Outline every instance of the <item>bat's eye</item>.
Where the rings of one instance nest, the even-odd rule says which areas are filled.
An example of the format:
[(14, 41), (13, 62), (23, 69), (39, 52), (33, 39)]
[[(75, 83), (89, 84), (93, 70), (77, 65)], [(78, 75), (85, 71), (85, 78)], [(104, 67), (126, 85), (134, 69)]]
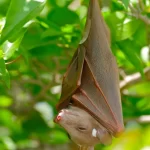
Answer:
[(82, 127), (78, 127), (78, 130), (81, 131), (86, 131), (86, 128)]
[(68, 138), (71, 139), (70, 135), (67, 133)]
[(69, 105), (73, 105), (74, 103), (75, 102), (71, 99), (69, 103)]

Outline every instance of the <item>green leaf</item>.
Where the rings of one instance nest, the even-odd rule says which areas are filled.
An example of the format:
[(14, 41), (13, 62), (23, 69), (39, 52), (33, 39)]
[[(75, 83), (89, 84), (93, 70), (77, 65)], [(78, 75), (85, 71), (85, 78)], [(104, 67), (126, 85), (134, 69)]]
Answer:
[(11, 43), (8, 41), (6, 41), (4, 42), (2, 47), (4, 52), (4, 59), (7, 60), (12, 57), (12, 56), (17, 49), (18, 51), (18, 49), (23, 37), (23, 36), (24, 35), (20, 36), (17, 40), (12, 43)]
[(0, 113), (1, 115), (0, 120), (0, 124), (10, 128), (13, 128), (14, 123), (13, 125), (14, 122), (13, 121), (13, 116), (12, 112), (7, 109), (0, 109)]
[(122, 2), (117, 0), (116, 2), (116, 0), (112, 0), (111, 3), (111, 10), (115, 12), (117, 11), (121, 11), (126, 9), (125, 8)]
[(52, 144), (56, 144), (59, 143), (63, 144), (69, 141), (67, 134), (61, 131), (57, 130), (53, 130), (51, 133), (50, 139), (50, 143)]
[(0, 106), (3, 107), (7, 107), (11, 105), (12, 103), (12, 99), (6, 96), (0, 96)]
[(3, 15), (1, 16), (5, 16), (5, 15), (7, 12), (10, 2), (10, 0), (0, 0), (0, 16)]
[(112, 38), (111, 37), (112, 41), (118, 41), (125, 40), (133, 36), (142, 25), (143, 27), (142, 23), (143, 24), (140, 20), (134, 19), (128, 19), (123, 11), (119, 11), (109, 14), (107, 14), (106, 19), (108, 25), (110, 29)]
[(3, 136), (2, 141), (5, 145), (7, 148), (8, 149), (16, 149), (16, 145), (14, 141), (9, 137), (4, 137)]
[(137, 95), (140, 95), (141, 97), (145, 97), (150, 95), (150, 89), (149, 91), (150, 87), (150, 82), (144, 82), (136, 84), (129, 88), (128, 87), (128, 91), (131, 95), (137, 93)]
[(41, 47), (41, 46), (30, 50), (30, 54), (32, 54), (34, 56), (39, 57), (37, 56), (42, 57), (49, 56), (53, 56), (58, 55), (56, 56), (60, 55), (59, 56), (61, 55), (63, 51), (62, 48), (57, 46), (58, 45), (50, 44), (52, 45), (48, 45)]
[(147, 42), (148, 42), (145, 37), (147, 36), (147, 31), (148, 33), (146, 26), (146, 24), (142, 22), (142, 24), (141, 22), (138, 28), (133, 36), (134, 39), (137, 44), (141, 46), (141, 48), (145, 46), (146, 44), (147, 46)]
[(136, 51), (137, 48), (135, 44), (134, 45), (134, 41), (130, 40), (125, 40), (121, 42), (119, 42), (117, 43), (118, 47), (119, 47), (126, 57), (135, 68), (136, 70), (140, 72), (143, 77), (143, 68), (144, 70), (142, 63), (142, 62)]
[(1, 80), (6, 84), (9, 89), (10, 87), (10, 79), (8, 71), (7, 72), (5, 62), (3, 58), (3, 53), (1, 49), (0, 51), (0, 80)]
[(116, 30), (116, 38), (115, 36), (116, 41), (119, 41), (124, 40), (131, 37), (136, 31), (138, 28), (140, 24), (140, 22), (136, 20), (132, 20), (126, 23), (119, 24), (115, 27), (117, 27)]
[(36, 111), (38, 111), (43, 119), (47, 124), (48, 125), (50, 126), (50, 124), (51, 126), (50, 121), (52, 121), (54, 116), (53, 115), (52, 107), (46, 102), (39, 102), (37, 103), (36, 103), (34, 107)]
[(126, 7), (127, 8), (129, 4), (130, 0), (122, 0), (122, 1)]
[(79, 20), (79, 18), (77, 14), (76, 13), (72, 11), (67, 8), (57, 8), (55, 9), (50, 13), (48, 17), (49, 19), (50, 20), (55, 23), (61, 26), (68, 24), (72, 24), (78, 22)]
[(50, 28), (48, 29), (42, 34), (42, 38), (50, 37), (59, 36), (63, 35), (63, 32), (60, 30), (58, 30), (54, 28)]
[(27, 132), (31, 132), (31, 133), (35, 132), (39, 134), (41, 134), (49, 131), (50, 128), (49, 127), (45, 121), (41, 116), (40, 113), (39, 113), (35, 111), (34, 113), (33, 111), (31, 115), (30, 113), (30, 116), (25, 120), (24, 121), (22, 125), (23, 125), (23, 129), (27, 131)]
[(27, 30), (27, 31), (24, 36), (23, 38), (20, 46), (26, 50), (27, 50), (43, 45), (45, 45), (46, 41), (41, 39), (41, 35), (43, 34), (44, 30), (39, 23), (34, 22), (34, 24), (33, 22), (31, 26), (30, 24), (30, 26)]
[(29, 0), (31, 1), (23, 0), (12, 0), (7, 13), (6, 19), (6, 23), (2, 31), (1, 40), (0, 38), (0, 43), (2, 43), (6, 40), (15, 41), (17, 38), (18, 33), (21, 32), (22, 29), (25, 24), (33, 18), (36, 17), (43, 8), (44, 4), (44, 0)]

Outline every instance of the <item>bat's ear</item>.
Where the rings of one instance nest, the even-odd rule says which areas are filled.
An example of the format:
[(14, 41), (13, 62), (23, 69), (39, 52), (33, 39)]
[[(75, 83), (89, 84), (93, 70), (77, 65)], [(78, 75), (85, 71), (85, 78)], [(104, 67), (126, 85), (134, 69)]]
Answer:
[(112, 137), (108, 132), (108, 131), (102, 129), (98, 129), (96, 135), (98, 137), (102, 144), (106, 145), (110, 145), (112, 142)]

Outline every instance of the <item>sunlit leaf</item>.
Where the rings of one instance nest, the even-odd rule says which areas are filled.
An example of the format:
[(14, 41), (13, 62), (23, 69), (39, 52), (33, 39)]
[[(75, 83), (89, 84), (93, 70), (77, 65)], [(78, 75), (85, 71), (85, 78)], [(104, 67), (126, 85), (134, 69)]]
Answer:
[(12, 129), (13, 123), (13, 115), (11, 111), (6, 109), (0, 109), (0, 113), (1, 115), (0, 120), (0, 124), (4, 126), (8, 127)]
[(16, 145), (14, 141), (9, 137), (4, 137), (3, 136), (2, 141), (6, 146), (7, 149), (16, 149)]
[(53, 115), (53, 111), (51, 106), (50, 108), (50, 105), (48, 103), (44, 102), (38, 102), (40, 103), (35, 103), (37, 104), (33, 107), (41, 114), (41, 116), (49, 126), (52, 126), (51, 121), (52, 121), (54, 116)]
[(37, 0), (18, 0), (12, 0), (7, 13), (6, 19), (6, 23), (2, 32), (1, 39), (0, 38), (0, 43), (2, 43), (7, 39), (11, 41), (11, 42), (16, 40), (18, 33), (21, 32), (22, 29), (26, 22), (27, 23), (31, 19), (37, 16), (37, 15), (42, 9), (44, 5), (44, 0), (37, 1)]
[(112, 11), (118, 11), (125, 10), (125, 7), (124, 7), (122, 2), (117, 0), (113, 0), (111, 1), (112, 3), (111, 7)]
[(11, 105), (12, 103), (12, 99), (8, 97), (4, 96), (0, 96), (0, 107), (7, 107)]
[(125, 6), (128, 7), (130, 0), (122, 0)]
[(117, 44), (122, 52), (123, 52), (126, 57), (135, 68), (135, 69), (141, 73), (143, 76), (143, 68), (144, 70), (143, 66), (144, 67), (140, 58), (138, 55), (138, 53), (136, 51), (137, 47), (133, 42), (132, 40), (126, 40), (124, 41), (123, 41)]
[(3, 58), (4, 55), (2, 50), (0, 50), (0, 80), (1, 80), (8, 86), (6, 87), (10, 87), (10, 79), (8, 71), (7, 72), (5, 62)]
[(130, 21), (126, 23), (118, 24), (117, 27), (116, 34), (116, 38), (115, 36), (116, 41), (124, 40), (131, 37), (136, 31), (138, 28), (140, 24), (141, 23), (135, 20), (132, 21)]
[(17, 39), (17, 40), (12, 43), (8, 41), (4, 42), (2, 47), (4, 52), (4, 59), (7, 60), (12, 57), (12, 55), (15, 53), (16, 49), (17, 51), (22, 40), (23, 35), (21, 36)]
[(128, 89), (129, 91), (129, 93), (134, 94), (136, 94), (143, 97), (146, 96), (150, 96), (150, 89), (149, 91), (150, 87), (150, 82), (142, 82), (144, 83), (139, 83), (134, 85)]

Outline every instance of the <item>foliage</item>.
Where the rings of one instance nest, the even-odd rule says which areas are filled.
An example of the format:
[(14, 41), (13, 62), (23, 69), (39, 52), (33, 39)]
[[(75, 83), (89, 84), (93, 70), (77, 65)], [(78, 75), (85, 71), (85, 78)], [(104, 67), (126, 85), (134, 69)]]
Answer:
[[(53, 119), (57, 112), (55, 108), (60, 96), (60, 93), (62, 77), (73, 54), (79, 43), (84, 28), (86, 17), (88, 2), (89, 0), (29, 0), (1, 0), (0, 3), (0, 88), (0, 150), (7, 150), (32, 149), (57, 149), (70, 149), (68, 137), (63, 129), (53, 123)], [(120, 149), (123, 150), (141, 150), (150, 149), (150, 127), (148, 123), (150, 120), (150, 105), (149, 101), (150, 95), (150, 69), (148, 68), (150, 64), (150, 4), (149, 0), (144, 0), (134, 1), (124, 0), (120, 1), (116, 0), (105, 1), (105, 5), (102, 9), (103, 15), (110, 29), (111, 35), (111, 47), (113, 52), (116, 57), (118, 63), (121, 83), (120, 84), (124, 118), (126, 129), (125, 133), (121, 137), (114, 140), (111, 146), (105, 147), (98, 145), (95, 149), (114, 150)]]

